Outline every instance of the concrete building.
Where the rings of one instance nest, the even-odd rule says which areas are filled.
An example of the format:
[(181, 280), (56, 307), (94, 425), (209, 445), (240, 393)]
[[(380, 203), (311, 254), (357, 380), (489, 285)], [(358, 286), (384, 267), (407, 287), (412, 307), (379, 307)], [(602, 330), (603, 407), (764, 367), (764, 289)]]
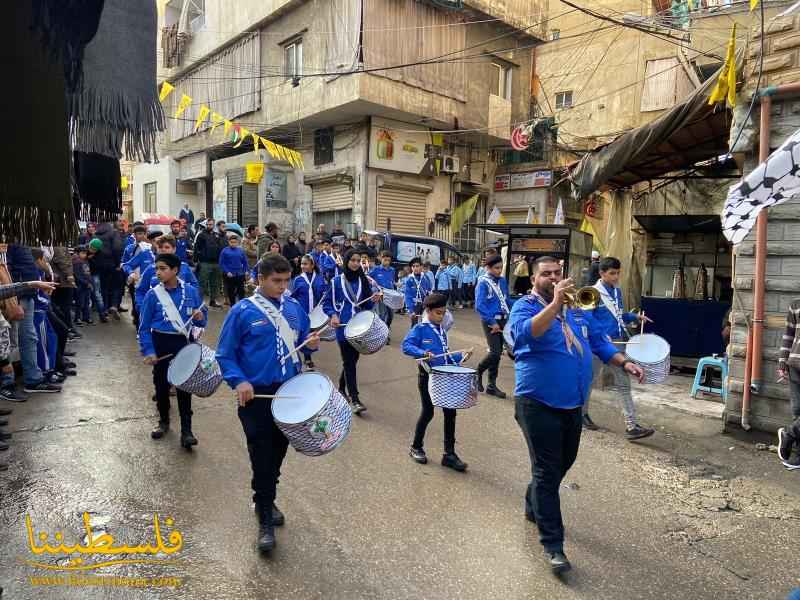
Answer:
[[(462, 2), (398, 0), (240, 0), (235, 9), (222, 0), (169, 0), (162, 18), (160, 81), (168, 81), (176, 88), (165, 104), (168, 120), (159, 164), (138, 166), (134, 175), (134, 212), (144, 209), (146, 203), (172, 215), (186, 200), (194, 210), (245, 224), (275, 222), (285, 231), (309, 231), (320, 223), (341, 224), (350, 230), (377, 229), (450, 238), (449, 212), (477, 192), (481, 199), (475, 219), (484, 220), (494, 181), (494, 149), (505, 147), (513, 124), (529, 119), (532, 48), (544, 39), (546, 3), (540, 0), (469, 0)], [(207, 123), (194, 133), (194, 122), (202, 105), (269, 139), (302, 152), (306, 169), (298, 170), (262, 150), (255, 154), (251, 142), (237, 147)], [(266, 176), (258, 185), (243, 182), (244, 164), (255, 161), (266, 164)], [(455, 235), (455, 242), (473, 250), (477, 242), (468, 227)], [(177, 119), (171, 117), (183, 93), (193, 98), (193, 105)], [(156, 189), (156, 200), (148, 200), (147, 191)]]

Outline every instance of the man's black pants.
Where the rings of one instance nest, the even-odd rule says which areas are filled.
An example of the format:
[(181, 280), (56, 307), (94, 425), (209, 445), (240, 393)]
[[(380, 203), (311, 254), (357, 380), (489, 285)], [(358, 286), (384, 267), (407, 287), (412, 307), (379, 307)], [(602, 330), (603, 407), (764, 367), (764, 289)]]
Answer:
[(357, 363), (360, 357), (359, 353), (347, 340), (338, 342), (342, 359), (343, 367), (339, 380), (339, 391), (347, 394), (351, 401), (353, 402), (359, 399), (359, 393), (357, 379)]
[[(152, 336), (153, 344), (157, 358), (172, 354), (173, 356), (168, 359), (164, 359), (153, 365), (153, 380), (155, 388), (157, 405), (161, 421), (169, 421), (170, 405), (170, 384), (167, 377), (169, 365), (181, 349), (188, 344), (187, 338), (181, 334), (171, 334), (153, 331)], [(191, 394), (176, 388), (177, 401), (182, 428), (191, 429)]]
[(237, 302), (245, 297), (245, 291), (244, 287), (245, 279), (244, 275), (229, 277), (224, 274), (224, 284), (225, 290), (230, 306), (233, 307)]
[(484, 357), (478, 365), (478, 373), (481, 374), (485, 371), (488, 371), (488, 380), (490, 384), (495, 384), (498, 374), (499, 366), (503, 350), (503, 343), (502, 328), (505, 323), (502, 319), (497, 321), (501, 328), (501, 331), (497, 333), (492, 333), (490, 326), (483, 322), (482, 326), (489, 350), (488, 354)]
[[(434, 415), (434, 407), (428, 389), (429, 374), (420, 368), (418, 379), (418, 385), (421, 401), (421, 412), (416, 425), (414, 439), (411, 446), (418, 449), (423, 449), (425, 432)], [(442, 408), (444, 416), (444, 453), (453, 453), (455, 442), (456, 409)]]
[(546, 551), (563, 551), (564, 529), (560, 505), (559, 489), (563, 479), (577, 457), (582, 429), (582, 408), (556, 409), (531, 398), (516, 396), (515, 401), (515, 418), (521, 429), (528, 446), (532, 470), (532, 481), (528, 486), (525, 498), (525, 513), (534, 516), (539, 530), (540, 540)]
[(68, 329), (73, 329), (72, 308), (75, 292), (75, 288), (69, 287), (59, 287), (53, 292), (52, 299), (52, 303), (58, 307), (61, 316)]
[[(252, 471), (251, 486), (254, 492), (253, 499), (265, 510), (271, 510), (276, 494), (282, 464), (288, 448), (288, 440), (276, 425), (271, 413), (270, 400), (261, 398), (255, 398), (246, 405), (238, 408), (238, 415), (246, 438)], [(256, 395), (273, 395), (281, 384), (254, 388)]]

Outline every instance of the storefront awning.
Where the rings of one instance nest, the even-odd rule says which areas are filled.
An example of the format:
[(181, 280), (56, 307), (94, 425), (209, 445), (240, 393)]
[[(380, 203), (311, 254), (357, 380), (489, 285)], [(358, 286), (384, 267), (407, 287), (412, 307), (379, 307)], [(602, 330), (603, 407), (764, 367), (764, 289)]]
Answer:
[(623, 188), (670, 173), (690, 168), (699, 162), (712, 159), (728, 152), (728, 140), (730, 125), (729, 111), (708, 103), (708, 96), (718, 77), (717, 72), (683, 102), (675, 106), (653, 122), (628, 132), (606, 145), (585, 156), (571, 167), (572, 174), (571, 178), (580, 197), (584, 198), (602, 187)]

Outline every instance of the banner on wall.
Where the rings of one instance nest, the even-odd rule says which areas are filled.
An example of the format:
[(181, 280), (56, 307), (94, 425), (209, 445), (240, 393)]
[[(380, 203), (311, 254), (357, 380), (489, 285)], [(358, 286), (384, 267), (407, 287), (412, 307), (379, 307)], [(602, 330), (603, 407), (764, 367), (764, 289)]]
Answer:
[(422, 126), (380, 118), (373, 118), (371, 122), (369, 159), (368, 163), (370, 167), (400, 172), (432, 176), (438, 175), (442, 167), (444, 155), (443, 136), (430, 131), (421, 131)]

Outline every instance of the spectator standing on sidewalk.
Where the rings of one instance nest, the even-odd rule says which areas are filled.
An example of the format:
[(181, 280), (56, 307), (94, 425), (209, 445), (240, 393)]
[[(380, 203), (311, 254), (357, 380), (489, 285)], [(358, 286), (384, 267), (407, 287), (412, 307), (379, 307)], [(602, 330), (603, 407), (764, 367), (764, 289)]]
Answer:
[(194, 257), (198, 265), (198, 278), (200, 283), (201, 293), (205, 292), (209, 299), (209, 307), (220, 307), (216, 300), (220, 288), (221, 276), (221, 270), (219, 264), (219, 258), (221, 250), (228, 245), (224, 237), (224, 232), (214, 231), (214, 219), (207, 219), (206, 228), (199, 233), (195, 242), (194, 251)]

